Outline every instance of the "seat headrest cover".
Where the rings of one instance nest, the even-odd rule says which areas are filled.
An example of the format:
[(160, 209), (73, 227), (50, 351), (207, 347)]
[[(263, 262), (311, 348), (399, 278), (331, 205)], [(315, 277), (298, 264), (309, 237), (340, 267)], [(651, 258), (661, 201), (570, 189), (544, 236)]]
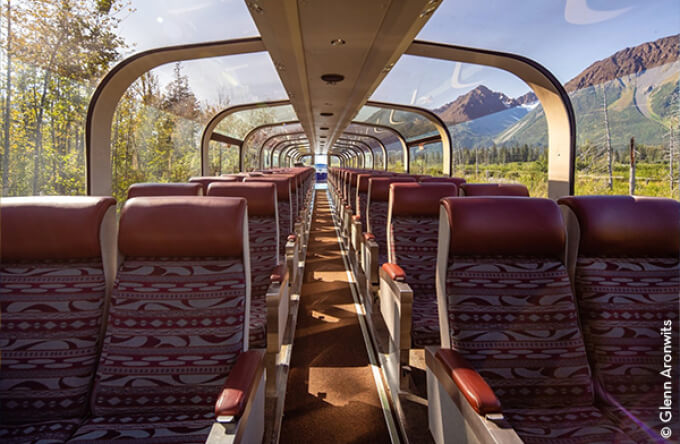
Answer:
[(3, 262), (13, 261), (71, 259), (101, 257), (100, 238), (100, 228), (102, 220), (108, 209), (115, 205), (116, 201), (110, 197), (70, 196), (36, 196), (30, 197), (0, 198), (0, 257)]
[(680, 203), (672, 199), (644, 197), (622, 196), (573, 196), (558, 199), (558, 203), (569, 207), (575, 214), (578, 220), (580, 229), (579, 256), (608, 257), (680, 257)]
[(442, 204), (447, 212), (451, 231), (449, 256), (516, 256), (550, 258), (561, 260), (563, 257), (566, 237), (560, 210), (556, 203), (550, 199), (514, 197), (457, 197), (442, 199)]
[(127, 256), (154, 257), (234, 257), (241, 256), (243, 248), (243, 229), (246, 207), (246, 200), (242, 198), (235, 198), (200, 196), (186, 196), (180, 197), (171, 196), (167, 197), (141, 197), (128, 200), (123, 208), (120, 216), (118, 246), (121, 253)]
[(415, 179), (411, 177), (398, 177), (392, 176), (390, 177), (373, 177), (369, 179), (369, 192), (371, 201), (388, 201), (389, 198), (390, 184), (400, 182), (415, 182)]
[(465, 183), (460, 186), (466, 196), (508, 196), (529, 197), (529, 192), (526, 186), (519, 184), (503, 184), (481, 183)]
[(201, 195), (203, 188), (203, 184), (196, 182), (191, 183), (137, 183), (133, 184), (128, 188), (127, 197), (128, 199), (136, 197), (153, 196)]
[(277, 188), (277, 192), (278, 200), (287, 201), (290, 199), (290, 192), (294, 189), (293, 182), (294, 182), (291, 177), (272, 174), (272, 175), (263, 176), (259, 177), (248, 177), (245, 179), (245, 183), (260, 182), (265, 182), (274, 183)]
[(209, 196), (232, 197), (241, 197), (247, 199), (248, 212), (248, 216), (257, 216), (274, 217), (276, 213), (276, 184), (269, 182), (240, 182), (238, 183), (214, 183), (209, 185), (207, 195)]
[(380, 172), (382, 173), (362, 173), (357, 176), (358, 192), (368, 192), (369, 179), (373, 177), (388, 177), (392, 174), (388, 173)]
[(452, 183), (394, 183), (390, 185), (392, 196), (392, 216), (425, 216), (438, 217), (439, 213), (440, 200), (445, 197), (454, 197), (458, 196), (458, 189), (456, 185)]
[(199, 176), (195, 177), (191, 177), (189, 180), (190, 183), (199, 183), (203, 186), (204, 194), (206, 193), (208, 185), (214, 182), (234, 182), (239, 180), (235, 177), (211, 176)]
[(454, 183), (459, 187), (467, 181), (463, 178), (453, 177), (425, 177), (418, 180), (422, 183)]

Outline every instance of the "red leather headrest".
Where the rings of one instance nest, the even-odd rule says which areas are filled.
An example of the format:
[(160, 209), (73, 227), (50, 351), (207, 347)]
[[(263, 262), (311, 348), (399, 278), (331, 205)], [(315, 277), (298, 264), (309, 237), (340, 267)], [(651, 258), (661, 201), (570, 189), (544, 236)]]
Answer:
[(286, 201), (290, 201), (290, 195), (293, 189), (294, 189), (292, 184), (293, 180), (291, 177), (279, 175), (272, 174), (272, 175), (263, 176), (259, 177), (248, 177), (245, 179), (245, 183), (252, 182), (265, 182), (274, 183), (277, 187), (277, 195), (278, 200)]
[(450, 256), (526, 256), (562, 259), (566, 237), (560, 210), (555, 202), (549, 199), (514, 197), (458, 197), (442, 199), (442, 204), (447, 212), (451, 229)]
[(127, 198), (150, 196), (168, 196), (191, 195), (201, 195), (203, 192), (203, 184), (196, 182), (192, 183), (136, 183), (129, 186), (127, 193)]
[(451, 183), (456, 184), (459, 188), (462, 184), (466, 183), (466, 179), (455, 177), (427, 177), (420, 179), (420, 183)]
[(254, 182), (228, 183), (214, 183), (209, 185), (207, 196), (235, 197), (241, 197), (247, 199), (248, 211), (248, 216), (269, 216), (274, 217), (276, 214), (276, 192), (277, 188), (275, 184), (270, 182)]
[(242, 198), (210, 197), (206, 196), (187, 196), (179, 197), (141, 197), (128, 200), (124, 206), (120, 215), (118, 244), (120, 252), (127, 256), (158, 257), (232, 257), (241, 255), (243, 248), (243, 226), (246, 208), (246, 200)]
[(373, 177), (369, 179), (369, 185), (368, 192), (372, 202), (379, 201), (388, 201), (390, 188), (390, 183), (405, 182), (415, 182), (415, 179), (411, 177), (401, 177), (391, 176), (389, 177)]
[(0, 257), (3, 262), (29, 260), (41, 260), (91, 258), (101, 256), (100, 241), (100, 228), (102, 220), (108, 209), (115, 205), (116, 201), (110, 197), (68, 196), (35, 196), (30, 197), (3, 198), (0, 202)]
[(452, 183), (391, 183), (392, 204), (391, 211), (392, 216), (425, 216), (438, 217), (439, 213), (440, 200), (445, 197), (454, 197), (458, 196), (458, 189), (456, 185)]
[(373, 177), (385, 177), (392, 176), (392, 173), (382, 172), (377, 172), (373, 173), (364, 173), (357, 175), (358, 192), (368, 192), (369, 179)]
[(240, 182), (244, 180), (247, 175), (246, 173), (237, 173), (233, 174), (222, 174), (221, 177), (225, 177), (229, 178), (230, 177), (235, 178), (237, 182)]
[(625, 196), (580, 196), (559, 198), (558, 203), (570, 207), (579, 221), (580, 231), (579, 256), (612, 257), (620, 256), (627, 257), (680, 257), (680, 203), (671, 199)]
[(190, 183), (200, 183), (203, 188), (204, 195), (206, 194), (208, 185), (213, 182), (234, 182), (239, 180), (235, 177), (213, 176), (199, 176), (195, 177), (191, 177), (189, 180)]
[(529, 192), (526, 186), (519, 184), (507, 184), (485, 183), (465, 183), (460, 186), (463, 191), (465, 196), (508, 196), (529, 197)]

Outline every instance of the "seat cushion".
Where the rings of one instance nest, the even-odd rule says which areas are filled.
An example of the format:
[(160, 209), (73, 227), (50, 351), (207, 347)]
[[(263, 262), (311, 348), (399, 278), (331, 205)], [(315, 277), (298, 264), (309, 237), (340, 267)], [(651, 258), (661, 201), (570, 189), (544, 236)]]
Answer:
[(33, 423), (6, 425), (0, 426), (0, 441), (4, 444), (16, 444), (39, 443), (43, 444), (62, 443), (66, 441), (76, 430), (81, 421), (80, 419), (70, 419), (72, 420), (54, 421), (49, 421)]
[(271, 283), (271, 275), (276, 265), (277, 258), (276, 219), (272, 217), (249, 217), (249, 233), (251, 272), (251, 308), (249, 328), (250, 348), (266, 348), (266, 293)]
[(421, 347), (440, 344), (439, 323), (435, 283), (438, 237), (438, 218), (430, 217), (415, 217), (393, 216), (390, 229), (390, 240), (392, 260), (402, 268), (406, 275), (406, 281), (413, 291), (412, 320), (412, 338), (414, 347)]
[(146, 444), (197, 443), (204, 443), (215, 420), (214, 415), (212, 412), (204, 414), (168, 414), (96, 417), (92, 418), (79, 427), (69, 442), (85, 443), (90, 442), (117, 441), (129, 441), (142, 442)]
[(381, 201), (375, 201), (370, 203), (370, 207), (368, 210), (368, 229), (374, 236), (379, 248), (380, 263), (377, 265), (381, 265), (387, 261), (387, 221), (388, 203)]
[[(602, 411), (632, 439), (636, 442), (640, 443), (649, 442), (662, 442), (664, 441), (659, 434), (662, 428), (666, 426), (673, 426), (673, 422), (665, 423), (661, 421), (659, 407), (632, 408), (623, 410), (617, 406), (607, 405), (601, 407)], [(677, 442), (676, 436), (672, 437)]]
[[(581, 320), (587, 349), (597, 383), (602, 387), (606, 397), (612, 398), (612, 411), (618, 411), (617, 404), (636, 417), (658, 433), (661, 427), (658, 408), (662, 405), (665, 393), (664, 383), (677, 381), (679, 355), (678, 350), (679, 342), (672, 336), (679, 321), (678, 306), (680, 302), (680, 260), (673, 258), (578, 258), (575, 283)], [(680, 403), (677, 390), (670, 390), (671, 400), (674, 407)], [(622, 419), (622, 426), (635, 425), (624, 414), (614, 416)], [(662, 374), (665, 355), (669, 355), (668, 372)], [(664, 324), (669, 322), (673, 329)]]
[(577, 312), (567, 271), (562, 263), (549, 260), (510, 258), (501, 262), (495, 258), (461, 259), (453, 258), (448, 267), (446, 285), (447, 290), (449, 330), (452, 348), (460, 351), (489, 384), (505, 409), (591, 406), (594, 401), (593, 388), (582, 335), (578, 325)]
[(622, 430), (618, 427), (601, 411), (593, 406), (584, 406), (580, 407), (559, 408), (547, 409), (503, 409), (503, 413), (520, 437), (526, 444), (539, 443), (562, 444), (592, 444), (631, 443), (635, 442)]
[(233, 258), (193, 259), (126, 258), (118, 273), (117, 283), (113, 291), (105, 340), (95, 382), (92, 404), (93, 414), (97, 416), (116, 416), (175, 413), (191, 414), (211, 412), (225, 380), (244, 345), (245, 295), (245, 275), (242, 260)]
[(101, 261), (93, 259), (88, 261), (68, 260), (37, 264), (2, 264), (0, 271), (0, 314), (0, 349), (2, 353), (0, 369), (0, 420), (1, 424), (58, 420), (82, 417), (87, 412), (88, 392), (95, 368), (105, 293), (105, 281)]
[(264, 299), (251, 301), (251, 306), (249, 326), (249, 348), (266, 348), (266, 344), (267, 340), (266, 335), (266, 327), (267, 321), (266, 302)]

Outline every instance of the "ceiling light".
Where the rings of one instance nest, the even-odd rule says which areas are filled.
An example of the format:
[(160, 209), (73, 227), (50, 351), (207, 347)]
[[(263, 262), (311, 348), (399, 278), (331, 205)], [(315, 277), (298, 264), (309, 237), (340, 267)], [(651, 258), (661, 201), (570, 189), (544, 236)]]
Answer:
[(332, 46), (341, 46), (346, 44), (346, 42), (344, 39), (340, 38), (338, 38), (331, 40), (331, 42), (330, 42)]
[(262, 14), (264, 11), (262, 7), (257, 3), (253, 1), (247, 1), (246, 3), (249, 8), (250, 9), (254, 12), (260, 14)]
[(324, 117), (329, 117), (335, 115), (331, 112), (321, 112), (320, 115)]
[(320, 127), (320, 130), (327, 130), (330, 128), (328, 127)]
[(344, 76), (340, 74), (332, 73), (328, 73), (330, 74), (325, 74), (321, 76), (321, 79), (328, 84), (332, 85), (342, 81), (344, 80)]

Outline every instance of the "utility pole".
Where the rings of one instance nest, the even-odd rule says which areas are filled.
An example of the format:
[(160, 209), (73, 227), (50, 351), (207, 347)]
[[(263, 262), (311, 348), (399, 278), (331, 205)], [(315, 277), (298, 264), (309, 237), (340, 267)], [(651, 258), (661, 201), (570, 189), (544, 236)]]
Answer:
[(607, 104), (606, 93), (606, 88), (603, 83), (603, 104), (604, 120), (605, 128), (606, 144), (606, 148), (608, 160), (608, 185), (610, 190), (613, 190), (613, 151), (611, 143), (611, 138), (609, 125), (608, 120)]
[(630, 142), (630, 166), (629, 189), (629, 195), (635, 195), (636, 176), (635, 178), (636, 172), (636, 168), (635, 161), (636, 163), (635, 154), (635, 141), (634, 137), (631, 137)]

